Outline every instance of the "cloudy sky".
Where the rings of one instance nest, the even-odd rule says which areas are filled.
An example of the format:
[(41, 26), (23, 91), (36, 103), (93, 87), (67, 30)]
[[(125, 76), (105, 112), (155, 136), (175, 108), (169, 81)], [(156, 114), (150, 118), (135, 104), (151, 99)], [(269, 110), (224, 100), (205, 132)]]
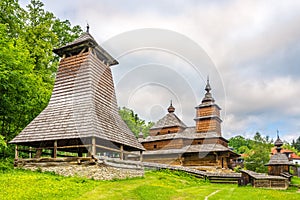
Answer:
[[(223, 135), (228, 138), (237, 134), (252, 138), (256, 130), (275, 139), (277, 128), (282, 138), (288, 141), (295, 139), (300, 135), (300, 35), (300, 1), (290, 0), (250, 1), (226, 0), (175, 0), (145, 1), (137, 0), (122, 0), (117, 1), (105, 0), (53, 0), (44, 2), (46, 10), (53, 12), (58, 18), (70, 20), (73, 25), (79, 24), (85, 30), (86, 22), (90, 24), (90, 32), (98, 42), (119, 61), (119, 65), (112, 67), (119, 107), (124, 106), (131, 108), (146, 120), (156, 121), (164, 115), (171, 99), (176, 109), (176, 113), (188, 125), (194, 125), (195, 111), (194, 107), (200, 103), (205, 93), (204, 89), (207, 75), (209, 75), (213, 95), (217, 103), (222, 107)], [(20, 4), (24, 7), (29, 1), (21, 0)]]

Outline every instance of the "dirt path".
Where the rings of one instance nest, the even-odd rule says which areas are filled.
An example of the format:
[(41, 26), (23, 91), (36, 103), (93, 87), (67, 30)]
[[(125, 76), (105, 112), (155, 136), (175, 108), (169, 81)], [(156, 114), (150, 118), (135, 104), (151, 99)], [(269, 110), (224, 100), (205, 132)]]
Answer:
[(207, 199), (220, 191), (221, 190), (216, 190), (216, 191), (212, 193), (207, 196), (206, 196), (204, 200), (209, 200)]

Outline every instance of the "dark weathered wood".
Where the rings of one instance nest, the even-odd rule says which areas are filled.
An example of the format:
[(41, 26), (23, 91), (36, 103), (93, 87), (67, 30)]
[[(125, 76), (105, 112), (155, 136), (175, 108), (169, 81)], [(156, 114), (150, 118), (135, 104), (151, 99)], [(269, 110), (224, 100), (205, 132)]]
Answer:
[(39, 148), (37, 150), (36, 148), (36, 153), (35, 158), (40, 158), (42, 154), (43, 149)]
[(288, 178), (285, 178), (281, 176), (278, 176), (268, 175), (260, 173), (256, 173), (252, 171), (248, 170), (241, 170), (242, 174), (242, 178), (240, 182), (241, 185), (246, 185), (250, 182), (253, 187), (262, 188), (269, 188), (282, 189), (286, 189), (288, 186)]
[(142, 163), (143, 159), (143, 153), (144, 152), (140, 151), (140, 160)]
[[(54, 51), (62, 57), (58, 70), (54, 87), (50, 101), (48, 105), (20, 134), (10, 142), (14, 144), (19, 144), (53, 150), (53, 156), (54, 158), (57, 150), (75, 152), (82, 156), (81, 148), (90, 147), (89, 154), (96, 155), (97, 151), (96, 145), (101, 140), (106, 140), (118, 146), (122, 144), (124, 149), (130, 151), (137, 151), (144, 150), (143, 146), (140, 144), (122, 119), (119, 115), (111, 70), (109, 66), (119, 63), (101, 48), (89, 33), (83, 33), (79, 38), (63, 47)], [(57, 148), (53, 146), (53, 141), (57, 141)], [(82, 141), (83, 147), (79, 140), (85, 139), (89, 142)], [(67, 141), (78, 140), (73, 144)], [(37, 156), (38, 158), (41, 154), (38, 149)]]
[(57, 157), (57, 140), (54, 141), (53, 155), (52, 157), (55, 158)]

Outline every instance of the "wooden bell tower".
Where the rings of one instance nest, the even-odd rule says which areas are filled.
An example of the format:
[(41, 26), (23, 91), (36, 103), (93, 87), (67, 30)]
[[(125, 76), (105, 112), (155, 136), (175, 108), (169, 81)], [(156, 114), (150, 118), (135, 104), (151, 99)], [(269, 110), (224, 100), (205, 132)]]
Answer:
[(221, 108), (216, 104), (215, 105), (215, 101), (210, 92), (211, 91), (211, 87), (209, 83), (209, 79), (207, 79), (207, 84), (205, 88), (206, 92), (205, 96), (202, 101), (201, 104), (195, 107), (196, 111), (196, 118), (194, 119), (196, 122), (196, 132), (201, 133), (213, 132), (217, 134), (215, 135), (221, 136), (221, 124), (222, 120), (220, 118), (220, 112)]

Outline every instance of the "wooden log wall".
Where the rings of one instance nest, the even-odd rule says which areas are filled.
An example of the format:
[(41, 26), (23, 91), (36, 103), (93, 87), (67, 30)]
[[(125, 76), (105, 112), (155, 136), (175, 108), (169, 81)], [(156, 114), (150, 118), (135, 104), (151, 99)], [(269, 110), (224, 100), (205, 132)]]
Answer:
[(209, 107), (202, 107), (199, 109), (197, 109), (196, 117), (197, 115), (197, 117), (206, 116), (210, 116), (215, 115), (220, 116), (220, 112), (218, 108), (216, 106), (213, 106)]
[(151, 129), (149, 132), (150, 136), (162, 135), (166, 134), (175, 133), (183, 131), (184, 130), (180, 127), (165, 127), (167, 128), (155, 129)]
[(145, 143), (143, 143), (144, 148), (147, 150), (151, 150), (168, 149), (179, 149), (183, 147), (183, 139), (176, 139), (172, 140), (164, 140), (151, 142)]

